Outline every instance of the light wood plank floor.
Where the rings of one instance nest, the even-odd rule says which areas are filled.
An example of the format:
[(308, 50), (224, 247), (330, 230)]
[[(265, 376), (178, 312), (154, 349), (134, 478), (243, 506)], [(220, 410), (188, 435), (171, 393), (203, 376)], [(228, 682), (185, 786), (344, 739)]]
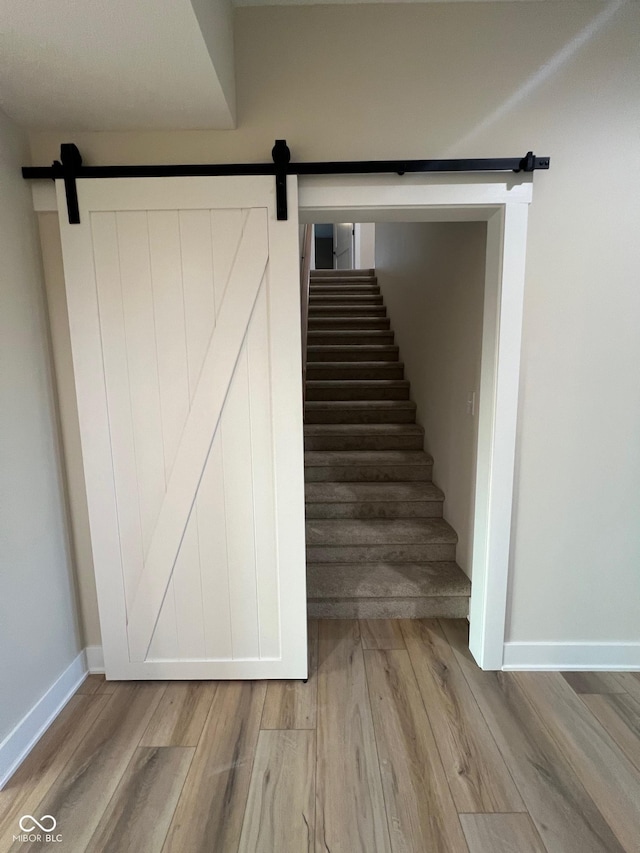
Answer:
[[(0, 852), (53, 849), (79, 853), (352, 853), (640, 853), (640, 673), (483, 673), (470, 657), (464, 620), (368, 621), (327, 620), (309, 624), (310, 679), (306, 682), (109, 683), (94, 675), (88, 678), (0, 795)], [(21, 815), (54, 815), (62, 844), (15, 840)]]

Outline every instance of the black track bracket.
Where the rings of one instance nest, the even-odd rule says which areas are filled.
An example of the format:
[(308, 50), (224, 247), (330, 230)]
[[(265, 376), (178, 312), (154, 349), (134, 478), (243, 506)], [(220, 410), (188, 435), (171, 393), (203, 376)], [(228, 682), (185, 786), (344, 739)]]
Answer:
[(57, 164), (61, 169), (65, 188), (69, 224), (80, 224), (80, 218), (76, 177), (82, 165), (82, 157), (76, 145), (72, 143), (65, 143), (61, 145), (61, 163), (54, 163), (54, 168)]
[(287, 174), (289, 165), (291, 158), (291, 152), (285, 140), (280, 139), (276, 141), (272, 151), (272, 156), (275, 167), (276, 193), (276, 200), (277, 220), (282, 221), (286, 221), (288, 217), (287, 200)]

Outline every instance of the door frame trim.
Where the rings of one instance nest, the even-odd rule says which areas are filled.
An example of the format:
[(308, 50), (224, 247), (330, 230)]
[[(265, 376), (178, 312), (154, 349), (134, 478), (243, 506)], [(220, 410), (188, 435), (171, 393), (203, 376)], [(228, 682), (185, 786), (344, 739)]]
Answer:
[(485, 670), (503, 669), (510, 580), (513, 571), (512, 542), (516, 448), (518, 429), (518, 405), (528, 209), (532, 199), (532, 175), (479, 174), (452, 174), (444, 175), (300, 177), (299, 185), (299, 216), (301, 222), (322, 221), (386, 222), (391, 221), (487, 221), (487, 237), (474, 517), (469, 647), (476, 661)]

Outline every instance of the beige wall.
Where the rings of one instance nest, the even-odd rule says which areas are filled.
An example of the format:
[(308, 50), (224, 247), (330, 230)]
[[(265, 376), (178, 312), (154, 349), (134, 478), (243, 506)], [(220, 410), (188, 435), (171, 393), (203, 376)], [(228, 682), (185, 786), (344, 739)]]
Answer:
[(640, 241), (637, 234), (640, 173), (635, 164), (640, 122), (640, 4), (635, 2), (525, 2), (243, 8), (236, 12), (237, 131), (211, 132), (86, 134), (67, 131), (32, 135), (33, 162), (46, 164), (57, 156), (60, 141), (75, 140), (88, 163), (265, 160), (276, 137), (287, 137), (296, 159), (313, 159), (521, 155), (529, 149), (552, 157), (551, 171), (536, 174), (529, 228), (508, 639), (524, 641), (638, 641), (640, 627), (638, 566), (640, 562), (640, 397), (636, 373), (640, 358)]
[(486, 223), (382, 223), (375, 227), (375, 264), (378, 278), (405, 368), (405, 374), (411, 383), (411, 396), (417, 406), (417, 420), (425, 429), (425, 449), (434, 456), (434, 481), (445, 493), (444, 515), (458, 533), (457, 562), (471, 576), (473, 520), (478, 417), (467, 412), (467, 398), (479, 388), (486, 244)]
[(19, 174), (28, 152), (26, 141), (11, 122), (0, 112), (0, 348), (0, 644), (0, 743), (73, 661), (80, 649), (67, 529), (61, 460), (59, 454), (57, 417), (52, 379), (42, 274), (30, 191)]

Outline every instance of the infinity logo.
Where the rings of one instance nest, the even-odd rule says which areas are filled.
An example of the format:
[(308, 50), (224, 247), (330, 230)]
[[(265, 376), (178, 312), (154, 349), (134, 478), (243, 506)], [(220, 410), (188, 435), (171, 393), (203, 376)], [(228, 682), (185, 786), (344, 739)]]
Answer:
[[(43, 832), (48, 833), (53, 831), (57, 825), (56, 819), (50, 815), (45, 815), (41, 817), (39, 822), (33, 815), (25, 815), (20, 818), (19, 825), (22, 831), (28, 833), (32, 832), (37, 827)], [(51, 821), (50, 825), (46, 825), (46, 821)], [(28, 825), (28, 821), (32, 821), (32, 825)]]

